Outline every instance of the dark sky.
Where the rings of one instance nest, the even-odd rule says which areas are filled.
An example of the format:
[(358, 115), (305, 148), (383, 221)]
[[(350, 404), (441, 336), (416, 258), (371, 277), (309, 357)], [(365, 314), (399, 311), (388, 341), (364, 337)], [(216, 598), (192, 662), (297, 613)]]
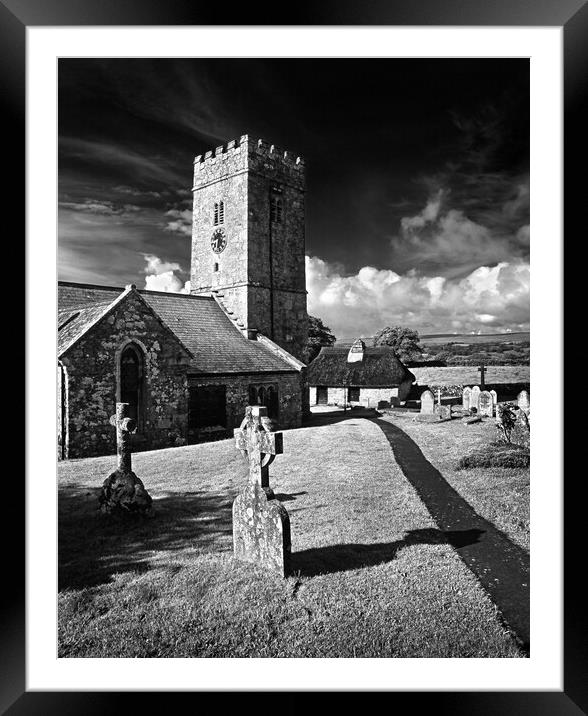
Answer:
[(66, 280), (123, 285), (131, 282), (161, 290), (184, 290), (189, 275), (192, 157), (246, 133), (302, 155), (307, 163), (307, 282), (310, 313), (321, 316), (337, 335), (368, 335), (384, 325), (405, 324), (424, 332), (524, 330), (528, 328), (529, 194), (529, 66), (527, 60), (472, 59), (247, 59), (59, 60), (59, 277)]

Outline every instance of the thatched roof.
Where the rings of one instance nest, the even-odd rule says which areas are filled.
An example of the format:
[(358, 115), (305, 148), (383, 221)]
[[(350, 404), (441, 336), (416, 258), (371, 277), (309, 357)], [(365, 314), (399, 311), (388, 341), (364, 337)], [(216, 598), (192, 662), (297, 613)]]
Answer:
[(323, 347), (318, 355), (310, 364), (307, 371), (309, 386), (327, 386), (336, 387), (340, 386), (386, 388), (398, 386), (406, 380), (414, 381), (415, 377), (396, 356), (393, 350), (389, 347), (365, 347), (364, 357), (361, 362), (347, 363), (349, 346), (336, 346), (332, 347)]

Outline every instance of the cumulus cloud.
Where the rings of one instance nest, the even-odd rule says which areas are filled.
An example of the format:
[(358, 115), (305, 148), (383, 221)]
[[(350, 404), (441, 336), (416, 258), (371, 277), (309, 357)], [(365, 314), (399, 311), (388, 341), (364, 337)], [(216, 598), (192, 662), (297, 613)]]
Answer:
[(441, 276), (422, 275), (413, 269), (402, 275), (390, 269), (382, 269), (366, 266), (351, 276), (342, 275), (340, 267), (331, 265), (318, 257), (306, 257), (306, 265), (309, 313), (321, 318), (339, 338), (368, 337), (387, 325), (405, 325), (425, 333), (485, 331), (492, 332), (528, 330), (529, 318), (529, 264), (525, 262), (501, 262), (493, 266), (479, 266), (464, 278), (452, 279)]
[(175, 272), (183, 273), (180, 265), (176, 262), (167, 262), (152, 254), (143, 254), (144, 258), (147, 264), (144, 270), (146, 274), (145, 281), (145, 288), (149, 290), (177, 293), (190, 293), (190, 281), (184, 282)]
[(183, 210), (175, 209), (166, 211), (165, 216), (170, 218), (171, 220), (167, 222), (165, 229), (168, 231), (176, 232), (186, 236), (191, 237), (192, 233), (192, 210), (190, 209)]

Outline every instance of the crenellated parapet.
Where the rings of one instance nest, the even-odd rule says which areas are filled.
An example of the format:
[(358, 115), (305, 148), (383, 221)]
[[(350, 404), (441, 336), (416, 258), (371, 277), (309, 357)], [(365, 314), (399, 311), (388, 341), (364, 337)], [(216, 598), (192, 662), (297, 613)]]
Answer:
[(305, 164), (304, 159), (295, 153), (281, 148), (262, 139), (255, 139), (243, 134), (239, 139), (232, 140), (209, 151), (204, 154), (197, 155), (194, 160), (194, 189), (214, 181), (225, 178), (242, 171), (260, 172), (267, 176), (273, 177), (277, 181), (285, 181), (297, 187), (304, 188), (305, 180)]

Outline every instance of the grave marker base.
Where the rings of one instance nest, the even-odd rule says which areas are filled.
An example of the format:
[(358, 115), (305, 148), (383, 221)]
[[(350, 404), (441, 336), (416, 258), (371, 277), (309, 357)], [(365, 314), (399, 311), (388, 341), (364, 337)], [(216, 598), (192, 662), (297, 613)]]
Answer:
[(283, 505), (276, 499), (270, 487), (265, 488), (257, 484), (248, 484), (235, 499), (233, 503), (233, 541), (235, 558), (241, 561), (257, 563), (285, 577), (290, 573), (291, 541), (289, 516)]

